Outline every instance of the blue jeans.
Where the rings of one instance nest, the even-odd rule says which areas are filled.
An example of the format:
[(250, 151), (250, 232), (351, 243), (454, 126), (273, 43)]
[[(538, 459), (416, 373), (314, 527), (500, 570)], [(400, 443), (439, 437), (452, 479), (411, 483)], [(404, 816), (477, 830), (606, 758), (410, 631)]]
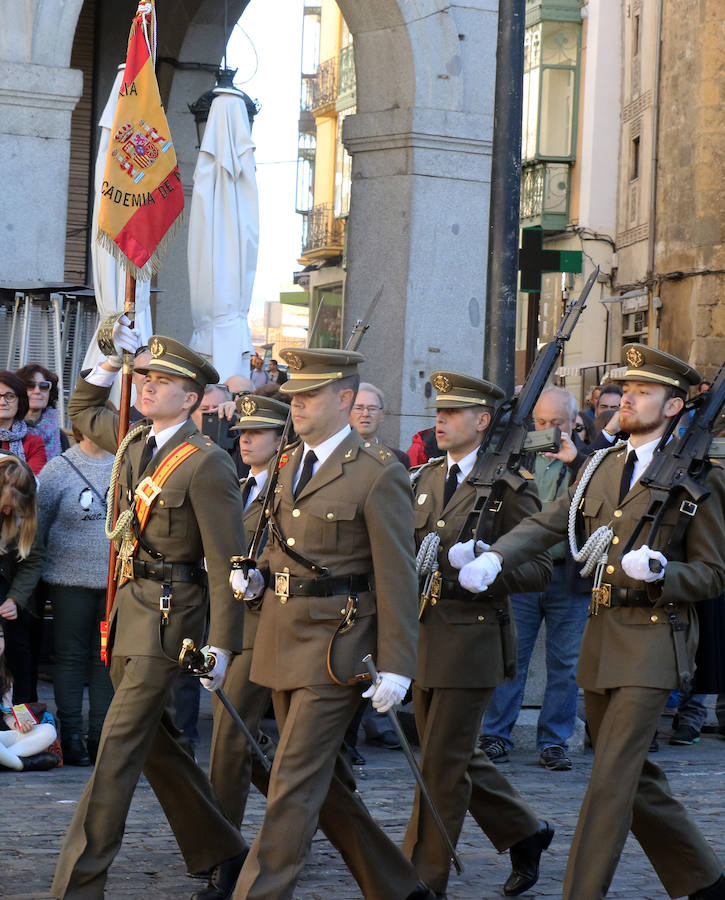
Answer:
[(590, 593), (571, 593), (568, 587), (564, 563), (555, 564), (551, 585), (545, 592), (517, 594), (511, 597), (518, 637), (517, 678), (497, 687), (487, 707), (482, 724), (482, 735), (500, 737), (509, 749), (514, 746), (510, 736), (522, 703), (530, 659), (542, 621), (546, 621), (546, 658), (547, 680), (544, 697), (537, 728), (537, 747), (539, 751), (556, 744), (566, 750), (576, 722), (577, 696), (576, 673), (581, 639), (587, 616)]

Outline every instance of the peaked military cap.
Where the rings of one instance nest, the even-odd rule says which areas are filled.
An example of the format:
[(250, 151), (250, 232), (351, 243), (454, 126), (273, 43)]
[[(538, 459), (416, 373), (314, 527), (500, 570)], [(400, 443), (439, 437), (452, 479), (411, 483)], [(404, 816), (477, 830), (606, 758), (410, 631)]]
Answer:
[(156, 372), (188, 378), (194, 381), (202, 387), (219, 382), (219, 374), (212, 364), (188, 347), (175, 339), (161, 335), (153, 335), (149, 342), (149, 348), (151, 355), (150, 363), (136, 367), (135, 371), (141, 374)]
[(658, 383), (679, 389), (687, 392), (690, 387), (699, 384), (702, 379), (700, 374), (687, 363), (672, 355), (646, 345), (634, 343), (623, 346), (623, 354), (626, 370), (623, 375), (619, 376), (618, 380), (634, 380)]
[(280, 356), (288, 364), (288, 380), (279, 387), (282, 393), (293, 394), (320, 388), (357, 373), (359, 363), (364, 362), (364, 356), (356, 351), (342, 350), (327, 348), (288, 348), (280, 351)]
[(280, 428), (284, 428), (289, 411), (289, 404), (262, 395), (246, 394), (236, 399), (236, 406), (239, 418), (238, 423), (230, 429), (235, 431)]
[(496, 385), (485, 380), (462, 374), (448, 371), (438, 371), (431, 374), (430, 381), (438, 393), (434, 403), (429, 404), (426, 408), (460, 408), (481, 406), (493, 409), (504, 396), (503, 390)]

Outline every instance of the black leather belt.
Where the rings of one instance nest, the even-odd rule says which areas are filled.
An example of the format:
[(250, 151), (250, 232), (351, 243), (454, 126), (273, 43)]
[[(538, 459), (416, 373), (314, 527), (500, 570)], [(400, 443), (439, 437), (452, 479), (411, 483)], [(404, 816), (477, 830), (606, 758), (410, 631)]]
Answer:
[(611, 596), (610, 598), (611, 606), (632, 607), (651, 607), (653, 605), (646, 591), (639, 589), (611, 586)]
[(374, 590), (373, 576), (366, 574), (362, 575), (358, 574), (345, 576), (330, 576), (318, 578), (300, 578), (282, 573), (275, 573), (275, 589), (277, 593), (286, 596), (315, 596), (319, 597), (351, 594), (370, 591)]
[(167, 584), (183, 582), (188, 582), (203, 585), (207, 584), (207, 574), (204, 569), (191, 564), (181, 563), (169, 563), (161, 561), (151, 561), (147, 562), (133, 559), (133, 579), (148, 579)]
[(463, 588), (456, 579), (443, 579), (441, 586), (441, 599), (470, 600), (477, 595)]

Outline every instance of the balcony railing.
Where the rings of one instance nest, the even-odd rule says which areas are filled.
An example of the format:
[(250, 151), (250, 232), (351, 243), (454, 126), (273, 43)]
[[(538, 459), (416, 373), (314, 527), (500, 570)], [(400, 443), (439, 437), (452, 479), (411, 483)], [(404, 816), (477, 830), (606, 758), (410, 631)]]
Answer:
[(312, 91), (312, 109), (317, 110), (334, 102), (337, 96), (338, 57), (333, 57), (321, 63), (318, 68)]
[(313, 254), (324, 255), (324, 251), (328, 251), (331, 256), (342, 253), (344, 233), (344, 221), (333, 218), (333, 208), (331, 203), (323, 203), (315, 206), (305, 217), (302, 252), (306, 255)]
[(569, 212), (570, 178), (570, 165), (566, 163), (539, 162), (533, 165), (523, 166), (521, 180), (520, 214), (522, 225), (529, 226), (537, 225), (547, 230), (559, 230), (567, 227)]

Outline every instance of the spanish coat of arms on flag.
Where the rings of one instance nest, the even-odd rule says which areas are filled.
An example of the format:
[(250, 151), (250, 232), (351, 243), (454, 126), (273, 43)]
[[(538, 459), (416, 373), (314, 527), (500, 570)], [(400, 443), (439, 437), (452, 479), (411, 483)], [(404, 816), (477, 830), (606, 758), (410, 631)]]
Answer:
[(174, 234), (184, 205), (184, 197), (179, 169), (159, 91), (154, 68), (156, 24), (153, 0), (139, 3), (131, 28), (125, 69), (112, 129), (100, 199), (97, 240), (138, 280), (147, 280), (159, 269), (159, 256)]

